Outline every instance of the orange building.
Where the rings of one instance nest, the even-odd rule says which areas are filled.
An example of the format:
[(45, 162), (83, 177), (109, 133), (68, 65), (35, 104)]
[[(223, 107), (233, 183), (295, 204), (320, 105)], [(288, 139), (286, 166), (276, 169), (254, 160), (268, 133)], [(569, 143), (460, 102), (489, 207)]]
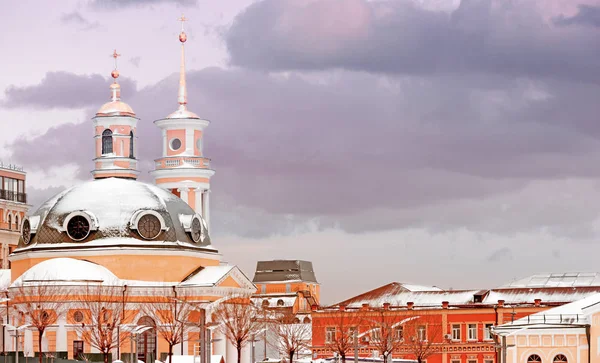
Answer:
[(444, 290), (434, 287), (392, 283), (349, 299), (329, 307), (313, 307), (312, 318), (313, 322), (312, 341), (314, 358), (331, 358), (341, 340), (345, 339), (346, 359), (352, 361), (356, 350), (360, 358), (372, 358), (381, 361), (381, 333), (385, 327), (393, 331), (387, 338), (397, 342), (391, 354), (393, 358), (418, 359), (418, 349), (430, 349), (422, 358), (428, 363), (491, 363), (498, 362), (496, 347), (491, 331), (492, 327), (516, 320), (552, 307), (560, 306), (600, 292), (600, 273), (576, 273), (572, 274), (558, 274), (536, 275), (489, 290)]
[(26, 180), (26, 174), (23, 170), (23, 168), (12, 165), (3, 165), (0, 161), (0, 242), (1, 246), (0, 257), (0, 269), (5, 269), (10, 268), (10, 263), (7, 258), (10, 253), (15, 249), (18, 243), (23, 220), (28, 210), (27, 200), (27, 196), (25, 188)]

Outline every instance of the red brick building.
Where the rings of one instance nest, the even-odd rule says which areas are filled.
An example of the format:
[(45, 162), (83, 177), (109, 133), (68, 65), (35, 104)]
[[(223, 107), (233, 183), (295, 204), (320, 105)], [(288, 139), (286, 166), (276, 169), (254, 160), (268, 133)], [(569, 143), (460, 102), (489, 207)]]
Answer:
[[(346, 360), (353, 361), (355, 348), (360, 358), (381, 357), (382, 341), (398, 341), (391, 349), (393, 358), (415, 359), (426, 347), (428, 354), (420, 356), (428, 363), (498, 363), (495, 343), (489, 331), (490, 326), (499, 325), (553, 307), (562, 305), (600, 292), (600, 273), (576, 273), (571, 274), (556, 274), (536, 275), (489, 290), (443, 290), (439, 288), (398, 283), (392, 283), (354, 297), (329, 307), (313, 307), (312, 318), (313, 323), (312, 332), (313, 355), (317, 358), (331, 358), (337, 349), (346, 350)], [(381, 339), (383, 333), (387, 338)]]

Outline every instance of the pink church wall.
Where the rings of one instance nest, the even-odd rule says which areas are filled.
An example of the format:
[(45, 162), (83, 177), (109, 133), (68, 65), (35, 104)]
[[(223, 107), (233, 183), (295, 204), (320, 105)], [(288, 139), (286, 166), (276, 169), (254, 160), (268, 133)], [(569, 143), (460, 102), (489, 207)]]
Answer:
[[(185, 130), (167, 130), (167, 155), (169, 156), (173, 155), (177, 155), (184, 151), (186, 149), (185, 136)], [(178, 138), (181, 142), (181, 148), (176, 151), (171, 150), (170, 145), (170, 143), (173, 138)]]

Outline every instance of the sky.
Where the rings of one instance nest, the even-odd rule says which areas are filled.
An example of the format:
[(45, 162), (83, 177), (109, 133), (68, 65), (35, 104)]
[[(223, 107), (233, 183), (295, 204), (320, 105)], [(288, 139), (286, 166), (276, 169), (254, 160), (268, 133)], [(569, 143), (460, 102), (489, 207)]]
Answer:
[(177, 17), (186, 14), (188, 108), (211, 122), (205, 134), (205, 154), (212, 159), (211, 236), (226, 262), (239, 265), (251, 279), (258, 260), (297, 259), (312, 260), (325, 303), (334, 303), (393, 281), (453, 288), (491, 288), (539, 272), (600, 271), (597, 261), (600, 246), (600, 0), (120, 0), (65, 0), (51, 6), (45, 1), (0, 2), (0, 24), (3, 73), (0, 79), (0, 161), (22, 165), (27, 171), (29, 200), (34, 207), (64, 188), (91, 179), (93, 148), (92, 115), (108, 99), (113, 48), (121, 54), (118, 65), (123, 99), (137, 112), (141, 180), (151, 182), (148, 172), (162, 152), (159, 130), (151, 123), (177, 109), (179, 50)]

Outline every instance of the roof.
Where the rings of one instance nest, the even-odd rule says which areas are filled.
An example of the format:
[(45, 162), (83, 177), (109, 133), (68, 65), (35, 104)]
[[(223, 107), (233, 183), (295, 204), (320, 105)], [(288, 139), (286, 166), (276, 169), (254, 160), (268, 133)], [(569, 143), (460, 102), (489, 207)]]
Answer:
[(0, 291), (4, 291), (5, 290), (10, 286), (11, 278), (11, 270), (9, 269), (0, 269)]
[(537, 274), (513, 281), (501, 287), (504, 288), (551, 287), (572, 287), (595, 286), (600, 286), (600, 273), (594, 272), (574, 272), (570, 273), (555, 273)]
[(213, 286), (217, 283), (231, 271), (235, 267), (230, 265), (223, 265), (219, 266), (208, 266), (204, 268), (181, 283), (182, 286), (194, 285), (205, 286)]
[[(102, 247), (104, 242), (109, 246), (116, 246), (120, 244), (125, 246), (182, 249), (199, 249), (216, 251), (210, 245), (210, 239), (205, 225), (201, 226), (202, 233), (199, 243), (194, 242), (188, 232), (191, 215), (201, 219), (191, 207), (178, 197), (156, 186), (138, 181), (115, 178), (107, 178), (86, 182), (63, 191), (47, 201), (29, 218), (32, 234), (31, 242), (26, 245), (21, 240), (15, 254), (31, 250), (44, 250), (60, 248), (74, 248), (81, 249)], [(152, 212), (161, 219), (162, 230), (157, 237), (151, 240), (143, 239), (135, 228), (135, 221), (141, 213)], [(73, 215), (79, 213), (88, 216), (92, 227), (90, 232), (82, 241), (74, 241), (66, 233), (65, 226)]]
[(37, 282), (41, 281), (48, 282), (59, 282), (71, 284), (76, 284), (99, 283), (110, 285), (119, 285), (119, 279), (108, 269), (98, 264), (82, 260), (70, 258), (55, 258), (40, 262), (27, 270), (17, 279), (13, 282), (12, 286), (18, 286), (32, 282)]
[(299, 260), (274, 260), (270, 261), (258, 261), (255, 274), (253, 280), (254, 283), (269, 282), (281, 282), (298, 281), (318, 283), (313, 269), (312, 262)]

